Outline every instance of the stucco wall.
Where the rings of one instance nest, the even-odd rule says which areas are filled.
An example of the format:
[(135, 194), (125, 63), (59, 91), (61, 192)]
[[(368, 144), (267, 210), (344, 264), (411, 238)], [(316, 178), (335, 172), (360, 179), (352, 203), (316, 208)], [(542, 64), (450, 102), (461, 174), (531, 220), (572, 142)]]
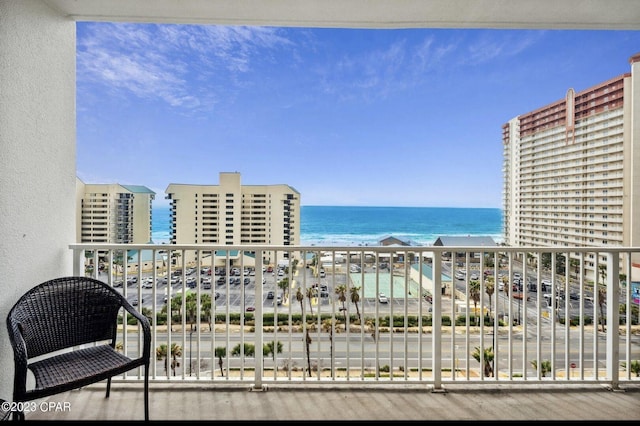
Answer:
[(6, 318), (9, 310), (21, 294), (38, 283), (54, 277), (72, 274), (72, 255), (67, 246), (75, 241), (75, 176), (76, 172), (75, 115), (75, 22), (61, 16), (38, 0), (0, 0), (0, 260), (0, 385), (0, 397), (11, 401), (13, 382), (13, 357), (6, 330)]

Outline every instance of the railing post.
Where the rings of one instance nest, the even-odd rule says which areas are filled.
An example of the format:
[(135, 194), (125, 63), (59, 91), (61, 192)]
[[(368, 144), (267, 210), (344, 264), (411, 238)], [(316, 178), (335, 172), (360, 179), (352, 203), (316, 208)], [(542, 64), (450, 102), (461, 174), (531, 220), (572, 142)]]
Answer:
[(432, 372), (434, 384), (434, 391), (442, 391), (442, 357), (441, 334), (442, 312), (442, 276), (441, 272), (442, 264), (442, 252), (435, 250), (433, 253), (433, 276), (432, 315), (432, 355), (433, 363)]
[(83, 262), (84, 254), (84, 249), (75, 249), (74, 247), (73, 252), (73, 272), (72, 272), (74, 276), (84, 276)]
[(619, 388), (619, 363), (620, 359), (619, 346), (619, 253), (610, 251), (607, 255), (606, 292), (606, 308), (607, 312), (606, 319), (606, 353), (608, 354), (606, 364), (607, 375), (610, 379), (611, 383), (611, 387), (615, 390)]
[(262, 391), (266, 390), (263, 384), (263, 371), (264, 365), (263, 344), (263, 305), (262, 301), (263, 289), (263, 259), (264, 253), (261, 249), (255, 252), (255, 301), (254, 305), (255, 309), (254, 313), (255, 335), (254, 333), (255, 357), (255, 382), (252, 391)]

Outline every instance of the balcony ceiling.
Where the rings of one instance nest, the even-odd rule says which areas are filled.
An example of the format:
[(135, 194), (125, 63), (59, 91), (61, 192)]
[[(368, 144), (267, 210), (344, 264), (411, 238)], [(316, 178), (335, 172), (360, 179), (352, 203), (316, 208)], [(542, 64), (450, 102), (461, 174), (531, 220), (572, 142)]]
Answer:
[(509, 29), (595, 29), (640, 30), (640, 1), (636, 0), (41, 0), (52, 8), (77, 21), (96, 21), (272, 26), (308, 27), (387, 28), (486, 28)]

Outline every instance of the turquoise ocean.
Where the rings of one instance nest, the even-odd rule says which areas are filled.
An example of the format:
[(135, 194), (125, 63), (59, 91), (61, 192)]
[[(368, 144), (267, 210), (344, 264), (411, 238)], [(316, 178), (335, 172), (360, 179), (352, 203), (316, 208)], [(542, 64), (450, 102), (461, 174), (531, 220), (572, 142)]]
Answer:
[[(497, 208), (466, 208), (420, 207), (301, 206), (301, 245), (340, 246), (367, 246), (378, 245), (383, 238), (390, 236), (410, 242), (414, 245), (432, 245), (439, 236), (490, 236), (498, 243), (503, 242), (502, 229), (502, 210)], [(169, 206), (158, 206), (153, 208), (152, 217), (152, 238), (155, 244), (168, 243), (170, 238)]]

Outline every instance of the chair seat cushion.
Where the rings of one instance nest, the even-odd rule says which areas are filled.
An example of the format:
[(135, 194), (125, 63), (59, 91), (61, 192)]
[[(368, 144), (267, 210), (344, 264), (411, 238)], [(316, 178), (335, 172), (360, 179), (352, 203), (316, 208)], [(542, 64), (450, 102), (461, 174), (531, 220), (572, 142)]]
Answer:
[(34, 374), (36, 383), (35, 388), (27, 392), (29, 399), (34, 399), (73, 389), (100, 381), (129, 370), (137, 365), (144, 365), (142, 358), (132, 359), (116, 351), (108, 343), (67, 352), (32, 363), (28, 367)]

